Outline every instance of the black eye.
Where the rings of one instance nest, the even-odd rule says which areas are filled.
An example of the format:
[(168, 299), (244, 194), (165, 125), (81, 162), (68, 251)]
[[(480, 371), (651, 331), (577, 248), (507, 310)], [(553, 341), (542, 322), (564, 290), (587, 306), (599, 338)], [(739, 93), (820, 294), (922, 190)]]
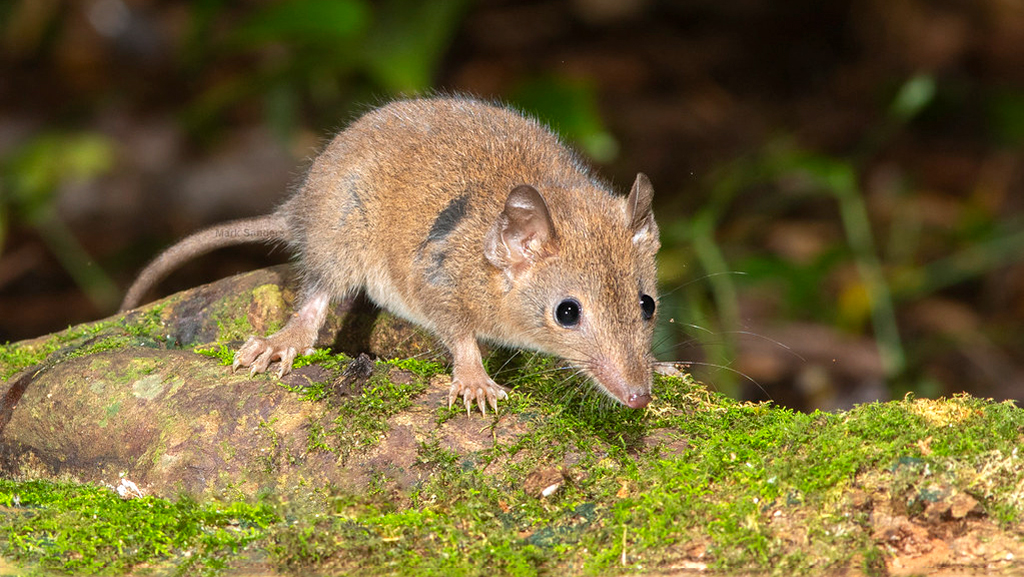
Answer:
[(656, 307), (654, 299), (650, 296), (646, 294), (640, 294), (640, 301), (642, 316), (644, 320), (649, 320), (653, 317)]
[(555, 313), (555, 318), (559, 325), (566, 328), (572, 327), (578, 324), (581, 311), (581, 304), (575, 299), (569, 298), (562, 301), (556, 306)]

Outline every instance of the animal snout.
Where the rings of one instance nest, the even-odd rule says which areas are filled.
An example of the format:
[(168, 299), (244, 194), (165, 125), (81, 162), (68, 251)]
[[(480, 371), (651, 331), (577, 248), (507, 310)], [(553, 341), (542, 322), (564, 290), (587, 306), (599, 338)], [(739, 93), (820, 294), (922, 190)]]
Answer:
[(651, 399), (651, 394), (647, 392), (645, 393), (633, 393), (626, 399), (624, 404), (633, 409), (639, 409), (647, 406)]
[[(626, 371), (622, 364), (612, 362), (605, 358), (598, 358), (590, 368), (592, 376), (601, 388), (613, 398), (619, 402), (631, 408), (638, 409), (646, 407), (651, 400), (650, 383), (650, 373), (643, 374), (640, 370)], [(627, 377), (625, 373), (633, 372)]]

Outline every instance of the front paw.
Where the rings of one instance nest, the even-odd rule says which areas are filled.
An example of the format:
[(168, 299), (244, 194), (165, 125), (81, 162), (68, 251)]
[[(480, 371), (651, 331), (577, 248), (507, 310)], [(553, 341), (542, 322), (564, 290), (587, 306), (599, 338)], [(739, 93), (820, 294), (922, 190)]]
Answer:
[(467, 411), (467, 415), (471, 413), (474, 399), (483, 415), (487, 413), (486, 408), (489, 403), (494, 412), (497, 413), (497, 403), (499, 399), (507, 399), (508, 395), (506, 389), (486, 376), (484, 379), (467, 380), (453, 379), (449, 392), (449, 409), (453, 406), (457, 398), (461, 395)]
[(292, 365), (301, 348), (303, 354), (310, 354), (312, 350), (304, 346), (297, 346), (289, 340), (278, 335), (264, 338), (253, 336), (236, 352), (232, 366), (232, 372), (236, 371), (240, 367), (250, 367), (250, 375), (266, 372), (271, 362), (278, 360), (279, 364), (277, 375), (279, 379), (291, 371)]

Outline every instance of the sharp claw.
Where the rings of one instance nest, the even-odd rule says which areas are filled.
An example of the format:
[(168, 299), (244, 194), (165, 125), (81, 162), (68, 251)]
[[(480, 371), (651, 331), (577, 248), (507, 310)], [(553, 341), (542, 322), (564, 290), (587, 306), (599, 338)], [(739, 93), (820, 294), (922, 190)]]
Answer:
[(280, 361), (281, 364), (279, 378), (291, 372), (291, 369), (298, 352), (294, 347), (289, 347), (282, 353)]
[(275, 356), (280, 356), (275, 353), (274, 348), (268, 348), (261, 354), (254, 364), (257, 368), (257, 372), (262, 373), (267, 371)]
[(463, 405), (466, 409), (467, 416), (472, 416), (474, 405), (480, 410), (481, 414), (486, 416), (488, 413), (487, 409), (489, 405), (494, 414), (498, 415), (498, 400), (509, 398), (507, 392), (501, 387), (490, 381), (481, 385), (474, 384), (468, 385), (454, 380), (449, 390), (448, 401), (448, 409), (452, 408), (460, 395)]
[[(243, 367), (248, 368), (250, 377), (269, 371), (269, 367), (276, 359), (280, 363), (275, 372), (278, 378), (282, 378), (291, 372), (293, 363), (299, 352), (297, 348), (285, 343), (278, 343), (272, 338), (265, 339), (252, 336), (236, 352), (231, 367), (232, 373)], [(312, 347), (303, 348), (303, 354), (308, 354), (314, 351)]]

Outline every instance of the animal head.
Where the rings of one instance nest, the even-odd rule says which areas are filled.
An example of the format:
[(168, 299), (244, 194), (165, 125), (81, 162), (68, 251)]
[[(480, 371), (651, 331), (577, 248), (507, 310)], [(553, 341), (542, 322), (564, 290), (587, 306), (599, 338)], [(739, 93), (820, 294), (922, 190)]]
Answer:
[(602, 191), (548, 191), (526, 184), (515, 186), (508, 195), (504, 208), (485, 237), (485, 258), (505, 280), (507, 296), (525, 321), (521, 333), (527, 335), (521, 344), (565, 358), (592, 378), (607, 395), (632, 408), (643, 408), (651, 399), (652, 365), (651, 344), (658, 303), (655, 258), (659, 246), (658, 231), (651, 208), (653, 189), (647, 177), (639, 173), (627, 198), (615, 196)]

